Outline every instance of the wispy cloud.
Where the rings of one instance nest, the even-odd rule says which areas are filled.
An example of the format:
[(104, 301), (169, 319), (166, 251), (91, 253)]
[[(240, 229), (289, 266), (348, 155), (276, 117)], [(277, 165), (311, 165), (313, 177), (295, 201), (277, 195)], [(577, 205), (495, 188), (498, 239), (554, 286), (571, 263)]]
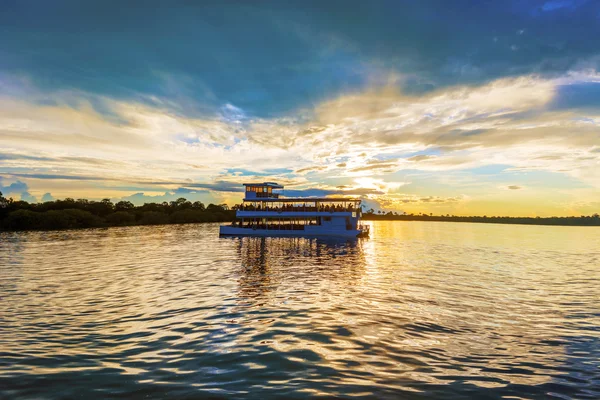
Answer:
[[(482, 86), (453, 88), (419, 96), (407, 96), (391, 88), (352, 94), (317, 105), (311, 121), (300, 118), (251, 119), (242, 126), (218, 119), (191, 119), (145, 105), (103, 100), (108, 103), (120, 122), (105, 118), (84, 100), (75, 106), (60, 105), (60, 100), (50, 106), (4, 97), (0, 101), (7, 106), (0, 111), (0, 141), (7, 150), (1, 154), (3, 175), (16, 179), (98, 181), (210, 189), (216, 192), (239, 192), (242, 177), (228, 176), (225, 171), (234, 166), (261, 171), (295, 168), (295, 172), (276, 174), (273, 178), (292, 185), (315, 185), (322, 179), (335, 179), (339, 182), (347, 182), (354, 193), (362, 193), (364, 182), (351, 181), (353, 176), (386, 177), (405, 170), (436, 171), (465, 170), (500, 164), (519, 171), (546, 170), (570, 175), (595, 187), (600, 186), (595, 170), (600, 159), (598, 148), (598, 115), (548, 107), (561, 93), (555, 89), (575, 78), (564, 77), (548, 80), (533, 76), (496, 81)], [(375, 192), (382, 195), (389, 193), (389, 187), (378, 187)], [(588, 81), (597, 80), (597, 75), (588, 75)], [(239, 117), (244, 112), (236, 108), (233, 112)]]

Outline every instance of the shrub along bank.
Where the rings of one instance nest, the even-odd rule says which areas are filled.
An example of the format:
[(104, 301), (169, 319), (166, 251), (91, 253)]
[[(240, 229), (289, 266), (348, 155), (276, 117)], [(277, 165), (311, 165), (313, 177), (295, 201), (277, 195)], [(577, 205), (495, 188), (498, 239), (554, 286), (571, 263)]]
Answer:
[(48, 230), (86, 228), (116, 226), (168, 224), (233, 221), (236, 213), (225, 205), (210, 204), (206, 206), (201, 202), (191, 202), (183, 198), (171, 202), (155, 203), (147, 203), (137, 207), (127, 200), (114, 203), (107, 199), (100, 201), (92, 201), (84, 199), (75, 200), (70, 198), (42, 203), (31, 203), (4, 198), (0, 192), (0, 230)]

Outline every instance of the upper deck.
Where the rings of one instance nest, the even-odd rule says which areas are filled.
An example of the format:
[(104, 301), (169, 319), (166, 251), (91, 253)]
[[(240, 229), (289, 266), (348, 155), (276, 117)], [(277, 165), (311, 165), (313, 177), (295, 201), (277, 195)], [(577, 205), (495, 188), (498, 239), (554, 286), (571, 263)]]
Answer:
[(265, 217), (274, 215), (279, 216), (299, 217), (306, 216), (330, 216), (334, 214), (337, 216), (350, 216), (355, 217), (360, 210), (360, 200), (339, 198), (332, 199), (326, 198), (291, 198), (287, 199), (277, 199), (246, 202), (239, 207), (236, 214), (241, 217), (248, 217), (252, 216), (257, 217)]
[(244, 201), (254, 200), (261, 199), (278, 199), (280, 194), (274, 191), (275, 190), (283, 189), (283, 186), (273, 182), (265, 182), (263, 183), (247, 183), (243, 184), (245, 187), (245, 194)]
[(239, 207), (237, 211), (237, 217), (266, 217), (273, 216), (298, 217), (321, 216), (330, 216), (333, 214), (337, 216), (348, 216), (355, 217), (360, 214), (361, 199), (338, 197), (334, 198), (328, 197), (296, 197), (292, 198), (280, 197), (279, 193), (272, 192), (276, 189), (283, 189), (283, 186), (270, 182), (266, 182), (261, 184), (244, 184), (246, 191), (243, 202)]

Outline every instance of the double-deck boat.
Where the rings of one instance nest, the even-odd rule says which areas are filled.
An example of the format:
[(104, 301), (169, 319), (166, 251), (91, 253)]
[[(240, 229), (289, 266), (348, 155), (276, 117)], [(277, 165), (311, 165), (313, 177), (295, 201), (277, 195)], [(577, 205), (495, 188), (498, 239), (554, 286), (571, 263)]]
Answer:
[(220, 227), (220, 235), (239, 236), (315, 236), (338, 237), (354, 237), (369, 236), (369, 225), (360, 225), (361, 209), (361, 200), (350, 198), (285, 197), (277, 191), (283, 190), (284, 186), (271, 182), (245, 184), (245, 194), (242, 204), (237, 208), (235, 221), (230, 225), (224, 225)]

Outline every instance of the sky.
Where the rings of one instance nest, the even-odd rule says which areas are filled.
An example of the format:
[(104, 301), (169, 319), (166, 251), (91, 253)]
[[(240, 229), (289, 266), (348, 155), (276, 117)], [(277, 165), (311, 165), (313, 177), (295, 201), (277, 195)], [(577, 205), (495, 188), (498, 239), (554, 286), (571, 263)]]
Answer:
[(211, 203), (239, 204), (243, 182), (272, 181), (285, 185), (285, 195), (345, 195), (363, 198), (368, 206), (387, 211), (428, 214), (538, 216), (589, 215), (600, 211), (600, 0), (352, 1), (58, 1), (0, 0), (0, 190), (4, 195), (33, 202), (65, 198), (128, 200), (137, 203), (170, 201), (180, 197)]

